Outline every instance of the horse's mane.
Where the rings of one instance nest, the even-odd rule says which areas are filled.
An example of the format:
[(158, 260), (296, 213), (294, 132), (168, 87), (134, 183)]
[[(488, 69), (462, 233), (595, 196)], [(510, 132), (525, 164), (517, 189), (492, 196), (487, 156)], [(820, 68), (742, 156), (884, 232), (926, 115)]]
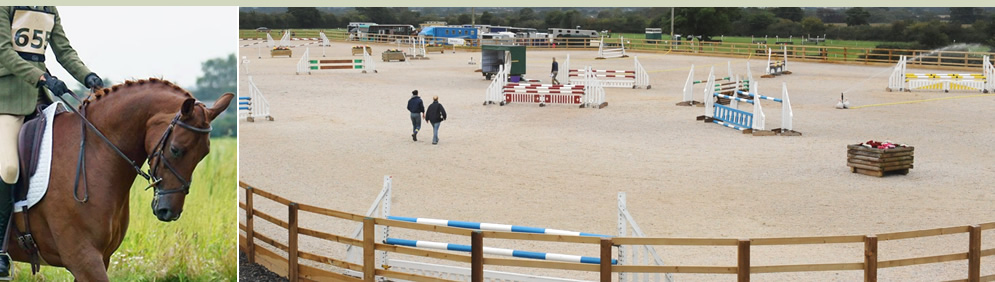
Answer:
[(191, 93), (177, 85), (169, 81), (157, 78), (150, 78), (148, 79), (140, 79), (135, 81), (127, 80), (123, 83), (117, 84), (110, 87), (95, 90), (94, 93), (82, 102), (81, 107), (99, 100), (113, 93), (118, 92), (135, 87), (145, 85), (160, 85), (164, 88), (174, 90), (172, 91), (181, 95), (187, 98), (194, 98)]

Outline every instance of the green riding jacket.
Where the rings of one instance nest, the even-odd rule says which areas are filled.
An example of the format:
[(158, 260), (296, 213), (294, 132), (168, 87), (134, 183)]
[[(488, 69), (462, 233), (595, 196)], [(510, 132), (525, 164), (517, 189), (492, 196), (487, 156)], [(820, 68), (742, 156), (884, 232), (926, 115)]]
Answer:
[(60, 18), (55, 7), (29, 6), (1, 6), (0, 11), (0, 114), (25, 115), (33, 112), (42, 89), (37, 86), (40, 78), (46, 70), (44, 60), (44, 51), (50, 45), (57, 60), (76, 80), (82, 82), (91, 71), (85, 66), (71, 46), (60, 23)]

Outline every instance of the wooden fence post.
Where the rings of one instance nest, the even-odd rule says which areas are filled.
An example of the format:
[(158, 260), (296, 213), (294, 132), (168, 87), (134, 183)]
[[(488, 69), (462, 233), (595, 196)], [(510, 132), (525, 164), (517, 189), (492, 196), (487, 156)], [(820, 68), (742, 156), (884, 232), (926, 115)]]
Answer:
[(865, 236), (865, 248), (864, 279), (865, 282), (873, 282), (877, 281), (877, 266), (878, 260), (877, 256), (878, 250), (878, 238), (874, 235)]
[(737, 281), (742, 282), (746, 282), (750, 281), (750, 239), (740, 239), (738, 242), (738, 259), (737, 272), (738, 276)]
[(981, 258), (980, 254), (981, 250), (981, 230), (979, 225), (971, 225), (969, 228), (969, 241), (968, 264), (968, 282), (975, 282), (980, 281), (980, 262)]
[(363, 265), (364, 281), (371, 282), (375, 282), (375, 272), (376, 268), (375, 255), (375, 222), (373, 217), (365, 217), (363, 223)]
[(611, 282), (612, 280), (612, 240), (609, 238), (602, 238), (600, 245), (600, 281), (605, 282)]
[(471, 282), (482, 282), (484, 277), (483, 266), (483, 239), (482, 232), (478, 230), (479, 231), (474, 231), (471, 235)]
[(293, 202), (288, 205), (289, 214), (288, 219), (288, 280), (294, 282), (299, 281), (298, 254), (298, 204)]
[(253, 202), (253, 196), (254, 192), (252, 187), (248, 187), (245, 189), (246, 201), (246, 206), (245, 210), (246, 218), (246, 231), (248, 254), (246, 254), (248, 258), (248, 263), (255, 264), (255, 256), (254, 233), (254, 224), (253, 217), (254, 213)]

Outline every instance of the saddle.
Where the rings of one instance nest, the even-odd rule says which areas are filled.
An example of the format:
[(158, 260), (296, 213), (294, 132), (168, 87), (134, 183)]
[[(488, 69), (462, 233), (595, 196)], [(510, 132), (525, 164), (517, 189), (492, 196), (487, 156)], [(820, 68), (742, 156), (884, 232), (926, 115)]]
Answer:
[[(14, 202), (26, 199), (28, 191), (30, 187), (30, 178), (37, 173), (44, 132), (47, 126), (47, 118), (43, 112), (43, 106), (40, 105), (32, 118), (24, 122), (21, 128), (18, 138), (18, 147), (20, 170), (19, 181), (14, 186)], [(61, 107), (56, 109), (55, 116), (67, 111)]]
[[(18, 137), (18, 147), (20, 170), (19, 180), (13, 187), (12, 191), (14, 207), (11, 217), (11, 223), (8, 227), (16, 238), (20, 247), (26, 251), (30, 258), (32, 273), (36, 273), (43, 261), (38, 252), (38, 247), (31, 234), (28, 213), (28, 209), (42, 198), (47, 190), (49, 174), (51, 167), (51, 135), (46, 143), (45, 134), (57, 115), (67, 111), (59, 105), (63, 103), (55, 103), (49, 108), (40, 105), (35, 113), (31, 115), (21, 128)], [(32, 179), (37, 173), (42, 173), (38, 179)], [(41, 169), (38, 167), (42, 162), (48, 162)], [(34, 191), (30, 190), (32, 185), (44, 187), (37, 187)], [(16, 214), (23, 215), (21, 220), (17, 220)], [(6, 249), (6, 240), (2, 247)]]
[(39, 150), (46, 124), (45, 121), (45, 116), (40, 114), (41, 110), (40, 107), (33, 118), (27, 121), (22, 126), (18, 138), (18, 148), (20, 171), (19, 181), (15, 184), (15, 198), (22, 198), (26, 193), (29, 181), (25, 181), (33, 175), (37, 169), (37, 165), (39, 156)]

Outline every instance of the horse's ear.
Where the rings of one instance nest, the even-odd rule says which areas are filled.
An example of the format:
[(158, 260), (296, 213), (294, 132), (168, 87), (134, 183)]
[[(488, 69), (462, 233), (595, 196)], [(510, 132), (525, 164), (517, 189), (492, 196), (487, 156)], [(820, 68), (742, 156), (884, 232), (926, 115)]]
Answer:
[(230, 102), (234, 97), (234, 93), (225, 93), (215, 101), (214, 105), (209, 109), (208, 114), (208, 120), (212, 121), (220, 114), (226, 110), (229, 106)]
[(191, 113), (196, 103), (196, 100), (192, 98), (187, 98), (183, 103), (181, 107), (181, 112), (182, 116), (189, 116)]

